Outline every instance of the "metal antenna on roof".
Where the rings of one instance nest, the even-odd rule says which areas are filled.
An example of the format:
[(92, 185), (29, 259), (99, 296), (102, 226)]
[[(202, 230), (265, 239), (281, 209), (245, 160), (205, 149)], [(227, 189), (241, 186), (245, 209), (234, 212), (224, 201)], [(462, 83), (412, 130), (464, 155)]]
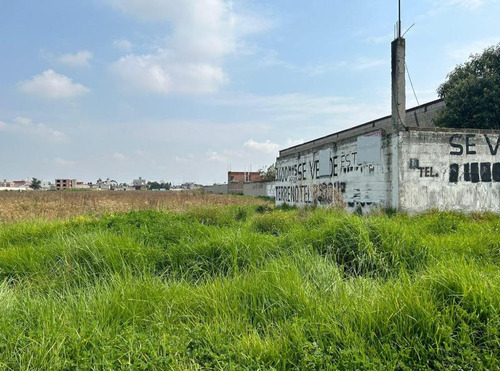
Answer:
[(398, 34), (397, 34), (399, 39), (401, 36), (401, 0), (398, 0)]

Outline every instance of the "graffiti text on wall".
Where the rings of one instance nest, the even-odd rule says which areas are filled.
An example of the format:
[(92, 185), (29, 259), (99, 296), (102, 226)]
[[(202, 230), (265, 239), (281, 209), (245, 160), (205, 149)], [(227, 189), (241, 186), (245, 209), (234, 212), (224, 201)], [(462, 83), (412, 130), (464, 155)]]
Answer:
[[(467, 182), (476, 183), (484, 182), (488, 183), (493, 182), (500, 182), (500, 162), (470, 162), (463, 164), (454, 163), (450, 164), (449, 179), (449, 183), (458, 183), (459, 180)], [(467, 155), (477, 155), (476, 143), (478, 138), (476, 134), (454, 134), (449, 138), (449, 142), (452, 149), (449, 154), (454, 156)], [(495, 140), (486, 134), (484, 136), (488, 149), (489, 155), (496, 156), (500, 146), (500, 135)]]
[(450, 183), (456, 183), (460, 180), (468, 182), (476, 183), (483, 182), (500, 182), (500, 162), (495, 163), (485, 162), (478, 163), (477, 161), (473, 163), (467, 163), (462, 165), (456, 164), (451, 164), (450, 166), (449, 179)]
[[(312, 179), (312, 180), (320, 178), (320, 162), (317, 158), (312, 160), (300, 162), (292, 165), (278, 166), (276, 180), (281, 182), (290, 181), (300, 181), (308, 179)], [(372, 164), (357, 164), (356, 158), (357, 152), (353, 152), (345, 154), (337, 155), (329, 157), (329, 172), (326, 173), (331, 177), (336, 177), (342, 174), (347, 174), (353, 172), (366, 172), (370, 174), (374, 173), (376, 167)]]
[(417, 168), (420, 172), (420, 178), (432, 178), (437, 177), (440, 175), (434, 171), (433, 167), (417, 167), (416, 170)]
[[(463, 155), (473, 155), (477, 153), (475, 148), (476, 146), (476, 134), (453, 134), (449, 139), (450, 146), (454, 149), (450, 151), (450, 155), (454, 155), (458, 156)], [(498, 150), (500, 146), (500, 136), (495, 140), (484, 134), (484, 137), (488, 146), (489, 151), (492, 156), (497, 155)]]
[(344, 182), (326, 183), (307, 185), (276, 186), (276, 201), (291, 203), (300, 203), (311, 204), (315, 203), (322, 204), (334, 204), (340, 201), (340, 193), (345, 191), (346, 186)]

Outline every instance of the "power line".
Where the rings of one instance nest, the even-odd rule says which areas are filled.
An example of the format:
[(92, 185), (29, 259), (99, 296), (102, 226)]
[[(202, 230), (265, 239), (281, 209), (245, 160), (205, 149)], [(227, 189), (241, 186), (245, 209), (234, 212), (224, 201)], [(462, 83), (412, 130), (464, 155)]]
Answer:
[(418, 105), (420, 106), (419, 100), (418, 100), (415, 89), (414, 88), (413, 84), (409, 71), (408, 67), (406, 62), (405, 61), (405, 66), (406, 70), (410, 83), (414, 96), (416, 100), (417, 104)]

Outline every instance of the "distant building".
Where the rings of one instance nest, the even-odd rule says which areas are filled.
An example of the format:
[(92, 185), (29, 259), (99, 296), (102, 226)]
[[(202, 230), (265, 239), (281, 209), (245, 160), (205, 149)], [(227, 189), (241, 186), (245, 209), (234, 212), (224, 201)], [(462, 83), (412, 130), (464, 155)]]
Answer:
[(184, 183), (179, 187), (183, 190), (193, 190), (203, 188), (203, 186), (199, 184), (192, 182), (187, 182), (185, 183)]
[(55, 179), (55, 184), (56, 190), (60, 190), (71, 189), (76, 188), (77, 184), (77, 183), (76, 179)]
[(55, 185), (50, 182), (41, 180), (41, 190), (47, 191), (50, 190), (55, 190)]
[(16, 180), (18, 181), (13, 181), (10, 183), (10, 187), (18, 188), (21, 187), (29, 187), (30, 183), (30, 182), (23, 180)]
[(31, 190), (30, 186), (30, 182), (24, 180), (14, 181), (10, 182), (5, 179), (4, 180), (0, 182), (0, 190), (11, 191), (22, 191)]
[(98, 190), (115, 190), (118, 186), (118, 182), (114, 180), (112, 180), (108, 178), (104, 181), (103, 181), (99, 178), (96, 183), (93, 187), (94, 188)]
[(261, 176), (259, 172), (234, 172), (230, 171), (228, 174), (228, 183), (227, 192), (230, 194), (243, 194), (243, 184), (250, 182), (256, 182), (261, 180)]
[(76, 182), (75, 188), (80, 189), (90, 189), (91, 187), (88, 183), (80, 182)]
[(134, 179), (132, 185), (132, 187), (136, 190), (140, 190), (146, 187), (147, 183), (146, 180), (139, 177), (139, 179)]

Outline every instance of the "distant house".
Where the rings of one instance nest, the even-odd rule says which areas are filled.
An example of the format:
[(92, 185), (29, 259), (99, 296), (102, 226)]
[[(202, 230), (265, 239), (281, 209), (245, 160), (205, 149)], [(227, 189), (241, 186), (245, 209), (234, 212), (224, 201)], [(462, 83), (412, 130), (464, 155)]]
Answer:
[(4, 179), (0, 184), (0, 190), (13, 191), (23, 191), (32, 190), (30, 187), (30, 182), (24, 180), (8, 182), (8, 181)]
[(63, 190), (76, 188), (77, 184), (77, 183), (76, 179), (55, 179), (55, 184), (56, 190)]
[(50, 182), (41, 180), (41, 189), (46, 191), (51, 190), (55, 190), (55, 185)]
[(0, 190), (5, 191), (24, 191), (31, 190), (30, 186), (30, 182), (22, 180), (18, 181), (14, 181), (10, 182), (5, 179), (2, 181), (0, 181)]
[(121, 190), (125, 191), (130, 190), (134, 190), (134, 188), (130, 186), (126, 183), (119, 183), (115, 189), (117, 190)]
[(17, 187), (15, 188), (22, 187), (29, 187), (30, 183), (30, 182), (23, 180), (19, 180), (17, 181), (12, 181), (10, 185), (12, 187)]
[(192, 182), (187, 182), (185, 183), (184, 183), (179, 187), (183, 190), (193, 190), (203, 188), (203, 186), (199, 184)]
[(118, 182), (114, 180), (107, 178), (105, 181), (101, 182), (100, 187), (101, 189), (110, 190), (115, 190), (118, 186)]
[(91, 188), (89, 184), (88, 183), (80, 182), (76, 182), (76, 184), (75, 188), (80, 189), (89, 189)]
[(141, 190), (145, 188), (147, 184), (146, 180), (139, 177), (139, 179), (134, 179), (132, 185), (132, 187), (136, 190)]
[(230, 171), (228, 174), (228, 183), (227, 192), (230, 194), (243, 194), (243, 187), (244, 183), (257, 182), (261, 180), (261, 176), (259, 172), (234, 172)]

